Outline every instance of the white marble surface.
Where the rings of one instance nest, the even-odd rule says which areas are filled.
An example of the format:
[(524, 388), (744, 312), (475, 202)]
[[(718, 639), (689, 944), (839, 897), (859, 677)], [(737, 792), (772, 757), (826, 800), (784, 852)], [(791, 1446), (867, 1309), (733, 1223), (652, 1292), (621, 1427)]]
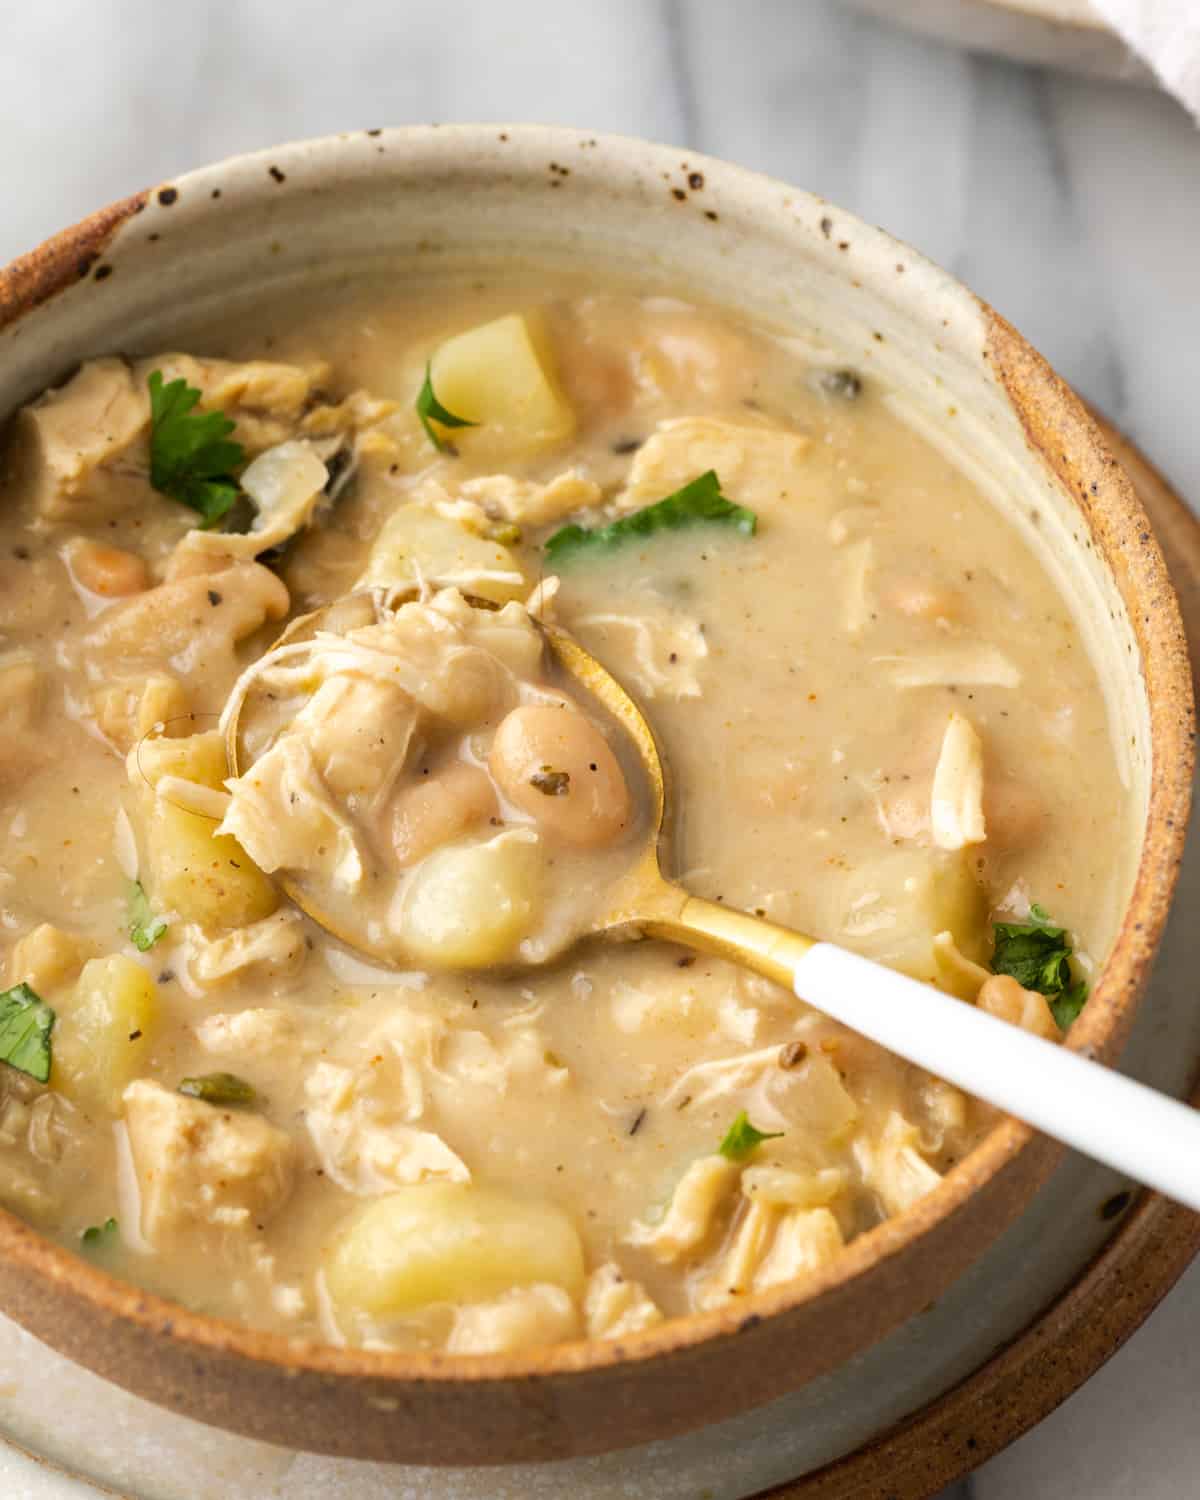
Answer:
[[(167, 6), (152, 0), (59, 0), (38, 7), (0, 0), (0, 179), (6, 185), (0, 263), (104, 200), (235, 150), (356, 126), (457, 119), (554, 121), (648, 136), (734, 159), (822, 193), (910, 240), (989, 298), (1082, 390), (1137, 439), (1184, 492), (1200, 501), (1200, 428), (1195, 415), (1200, 378), (1200, 133), (1163, 97), (968, 56), (898, 33), (825, 0), (750, 0), (737, 6), (702, 0), (617, 0), (571, 7), (544, 0), (442, 0), (435, 6), (404, 0), (208, 0), (207, 5)], [(972, 1479), (976, 1500), (1175, 1500), (1196, 1493), (1196, 1392), (1200, 1387), (1200, 1268), (1098, 1378), (1049, 1420)], [(23, 1460), (0, 1452), (0, 1493), (21, 1500), (80, 1496), (78, 1487), (36, 1484)]]

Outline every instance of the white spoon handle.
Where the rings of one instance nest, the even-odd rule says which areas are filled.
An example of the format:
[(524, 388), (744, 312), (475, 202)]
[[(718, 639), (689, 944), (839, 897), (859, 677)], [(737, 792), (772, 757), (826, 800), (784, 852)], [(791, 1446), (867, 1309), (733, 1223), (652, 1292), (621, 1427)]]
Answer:
[(923, 984), (830, 944), (817, 943), (793, 965), (796, 996), (884, 1047), (1059, 1140), (1200, 1212), (1200, 1112), (1065, 1048), (1042, 1039)]

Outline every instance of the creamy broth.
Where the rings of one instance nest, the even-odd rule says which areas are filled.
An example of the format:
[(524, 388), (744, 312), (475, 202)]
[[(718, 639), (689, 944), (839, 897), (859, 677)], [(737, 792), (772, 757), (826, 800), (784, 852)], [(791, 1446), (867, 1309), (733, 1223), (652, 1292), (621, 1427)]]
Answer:
[[(902, 424), (869, 378), (808, 364), (786, 344), (684, 303), (505, 280), (494, 284), (356, 285), (263, 309), (243, 327), (193, 330), (184, 355), (98, 361), (14, 419), (1, 469), (0, 622), (3, 929), (12, 1007), (27, 1020), (34, 995), (55, 1014), (48, 1085), (11, 1045), (0, 1071), (0, 1201), (117, 1274), (206, 1311), (307, 1338), (475, 1353), (625, 1333), (819, 1270), (855, 1235), (910, 1206), (981, 1138), (991, 1113), (745, 972), (654, 942), (571, 941), (639, 841), (643, 812), (629, 755), (614, 727), (545, 673), (535, 619), (568, 629), (639, 699), (662, 744), (671, 783), (670, 871), (697, 892), (848, 945), (1055, 1039), (1071, 1007), (991, 970), (995, 923), (1028, 923), (1035, 902), (1072, 935), (1071, 985), (1103, 960), (1129, 888), (1129, 818), (1101, 693), (1066, 603), (1053, 594), (1035, 553), (950, 463)], [(264, 676), (263, 657), (292, 619), (351, 595), (374, 602), (351, 626), (376, 628), (397, 607), (460, 633), (477, 629), (460, 592), (487, 600), (505, 631), (503, 690), (454, 707), (449, 656), (429, 655), (392, 704), (318, 692), (318, 678)], [(149, 483), (150, 372), (186, 381), (233, 420), (242, 498), (216, 528)], [(246, 818), (227, 763), (220, 715), (250, 680), (280, 690), (249, 759), (256, 763), (312, 707), (325, 749)], [(505, 780), (496, 749), (507, 714), (548, 701), (581, 716), (620, 770), (581, 812), (587, 754)], [(726, 499), (757, 517), (755, 534), (718, 521), (580, 549), (551, 570), (544, 543), (566, 525), (600, 528), (662, 500), (712, 470)], [(246, 851), (269, 871), (324, 881), (359, 940), (401, 924), (403, 940), (371, 960), (304, 917)], [(423, 880), (461, 943), (392, 918)], [(413, 407), (428, 363), (438, 402), (477, 426), (423, 428)], [(759, 1137), (726, 1138), (742, 1114)]]

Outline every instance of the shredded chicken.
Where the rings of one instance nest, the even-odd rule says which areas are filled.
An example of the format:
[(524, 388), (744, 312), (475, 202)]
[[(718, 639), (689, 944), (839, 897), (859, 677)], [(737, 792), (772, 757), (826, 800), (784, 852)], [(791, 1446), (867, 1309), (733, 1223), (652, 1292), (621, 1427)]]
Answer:
[(932, 686), (995, 686), (1014, 689), (1020, 685), (1021, 673), (1012, 660), (997, 648), (985, 643), (943, 649), (936, 654), (918, 657), (882, 656), (874, 659), (889, 666), (889, 677), (894, 686), (902, 689)]
[(986, 832), (983, 808), (983, 752), (981, 740), (973, 725), (964, 715), (953, 713), (947, 724), (933, 778), (930, 820), (934, 843), (941, 849), (954, 850), (986, 841)]
[(214, 984), (241, 976), (252, 976), (259, 979), (293, 977), (303, 966), (307, 953), (303, 918), (294, 908), (285, 908), (261, 920), (216, 939), (209, 939), (198, 929), (190, 928), (188, 934), (190, 947), (189, 970), (192, 978), (204, 984)]
[(374, 1080), (348, 1068), (321, 1061), (305, 1079), (305, 1123), (325, 1173), (344, 1190), (360, 1195), (382, 1194), (399, 1186), (433, 1180), (468, 1182), (471, 1175), (463, 1162), (436, 1133), (409, 1125), (374, 1085)]
[(700, 665), (710, 654), (702, 629), (698, 623), (664, 610), (658, 616), (606, 613), (586, 615), (574, 621), (575, 628), (582, 631), (628, 632), (634, 662), (627, 670), (627, 675), (637, 689), (647, 698), (665, 698), (677, 701), (699, 697), (702, 692)]
[(944, 931), (934, 937), (932, 947), (939, 978), (943, 986), (962, 999), (973, 1000), (980, 988), (991, 976), (990, 971), (961, 953), (949, 931)]
[(257, 510), (249, 532), (235, 533), (196, 529), (189, 531), (174, 551), (168, 577), (173, 578), (215, 572), (238, 561), (249, 561), (289, 539), (309, 524), (324, 492), (329, 472), (310, 444), (301, 440), (288, 440), (258, 455), (241, 476), (240, 487), (252, 500)]
[(562, 1287), (546, 1283), (518, 1287), (491, 1301), (472, 1303), (458, 1308), (446, 1348), (449, 1353), (468, 1354), (501, 1353), (562, 1342), (575, 1336), (579, 1328), (579, 1313), (571, 1297)]
[(548, 524), (576, 511), (594, 508), (601, 502), (602, 494), (599, 485), (574, 470), (568, 470), (545, 484), (504, 475), (485, 476), (464, 481), (460, 493), (482, 508), (485, 513), (524, 525), (539, 526)]
[(291, 1015), (281, 1010), (265, 1008), (252, 1008), (240, 1012), (222, 1013), (207, 1017), (195, 1026), (197, 1040), (205, 1051), (218, 1056), (234, 1058), (277, 1055), (286, 1052), (294, 1052), (297, 1047), (297, 1027)]
[(672, 1263), (685, 1257), (700, 1247), (713, 1229), (715, 1219), (733, 1187), (741, 1170), (738, 1164), (718, 1154), (694, 1160), (677, 1184), (666, 1212), (658, 1224), (635, 1223), (628, 1236), (628, 1243), (646, 1250), (661, 1263)]
[(874, 544), (869, 538), (849, 547), (840, 562), (844, 588), (843, 605), (843, 623), (848, 635), (856, 638), (862, 635), (872, 618), (873, 601), (869, 580), (874, 567)]
[(844, 1240), (838, 1221), (828, 1208), (797, 1209), (783, 1215), (779, 1222), (772, 1244), (757, 1268), (754, 1283), (755, 1290), (783, 1283), (820, 1268), (832, 1261), (843, 1248)]
[(639, 1281), (628, 1279), (614, 1262), (608, 1262), (596, 1268), (589, 1278), (584, 1297), (584, 1308), (587, 1336), (591, 1338), (621, 1338), (656, 1325), (662, 1321), (663, 1315)]
[(896, 1110), (889, 1113), (881, 1134), (874, 1141), (862, 1135), (853, 1142), (853, 1150), (865, 1183), (875, 1191), (889, 1217), (901, 1213), (941, 1182), (941, 1176), (925, 1159), (919, 1148), (919, 1132), (916, 1126)]

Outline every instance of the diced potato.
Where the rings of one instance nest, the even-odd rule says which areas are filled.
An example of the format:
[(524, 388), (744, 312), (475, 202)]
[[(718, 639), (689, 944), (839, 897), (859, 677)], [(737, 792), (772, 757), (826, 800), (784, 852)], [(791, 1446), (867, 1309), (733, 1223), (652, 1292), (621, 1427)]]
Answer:
[(279, 905), (279, 893), (234, 837), (214, 834), (217, 822), (152, 793), (161, 776), (176, 776), (218, 791), (227, 773), (224, 745), (218, 730), (179, 739), (146, 740), (130, 755), (130, 779), (148, 794), (142, 799), (145, 812), (143, 847), (145, 870), (143, 880), (155, 908), (172, 911), (206, 929), (241, 927), (270, 915)]
[(520, 942), (535, 927), (541, 904), (543, 860), (539, 841), (525, 830), (511, 830), (483, 843), (447, 845), (431, 854), (415, 868), (395, 907), (392, 924), (399, 941), (415, 961), (441, 967), (472, 968), (505, 962), (514, 956)]
[(579, 1297), (584, 1285), (583, 1251), (577, 1231), (568, 1216), (555, 1205), (469, 1184), (431, 1182), (406, 1188), (370, 1202), (351, 1217), (329, 1260), (325, 1276), (331, 1296), (340, 1307), (378, 1316), (396, 1316), (435, 1302), (470, 1303), (490, 1300), (515, 1287), (547, 1283), (562, 1287), (571, 1297)]
[(966, 851), (947, 852), (923, 849), (894, 849), (844, 874), (840, 880), (830, 883), (829, 936), (858, 952), (923, 980), (934, 981), (939, 973), (933, 945), (935, 936), (949, 930), (962, 954), (977, 961), (986, 956), (986, 898), (973, 873)]
[(454, 415), (478, 424), (475, 428), (446, 429), (445, 437), (476, 460), (527, 455), (563, 442), (574, 430), (575, 416), (559, 386), (552, 353), (545, 331), (533, 317), (511, 314), (461, 333), (442, 344), (432, 357), (430, 371), (436, 400)]
[(87, 962), (71, 997), (57, 1006), (58, 1018), (53, 1035), (51, 1087), (82, 1107), (118, 1114), (123, 1090), (144, 1067), (160, 1017), (156, 983), (139, 963), (118, 953)]
[(467, 530), (460, 523), (420, 504), (407, 504), (397, 509), (384, 525), (372, 547), (367, 566), (356, 586), (415, 585), (421, 580), (455, 585), (462, 591), (502, 603), (525, 597), (529, 585), (510, 549)]

